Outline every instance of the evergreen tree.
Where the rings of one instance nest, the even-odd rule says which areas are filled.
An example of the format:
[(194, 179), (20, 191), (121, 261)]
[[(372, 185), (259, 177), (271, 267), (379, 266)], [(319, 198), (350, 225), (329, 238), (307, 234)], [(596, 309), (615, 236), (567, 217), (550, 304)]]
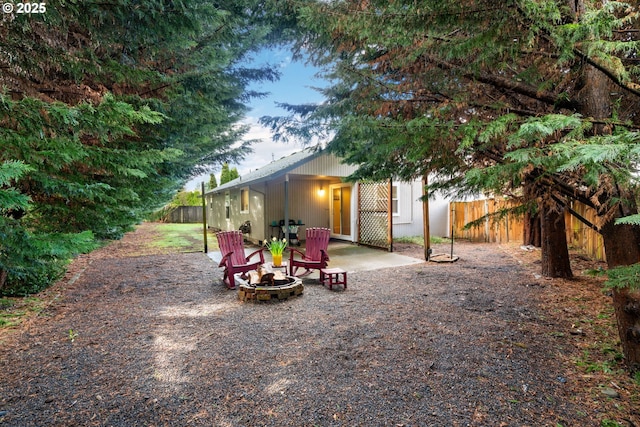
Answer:
[[(210, 1), (118, 0), (102, 3), (70, 0), (60, 4), (48, 4), (46, 14), (13, 16), (0, 26), (2, 45), (0, 84), (5, 89), (0, 95), (0, 164), (18, 161), (31, 171), (13, 180), (11, 190), (0, 185), (0, 198), (23, 196), (21, 218), (13, 219), (9, 210), (0, 211), (1, 217), (12, 219), (11, 230), (21, 230), (41, 242), (77, 242), (77, 250), (84, 250), (88, 234), (101, 238), (118, 238), (150, 212), (167, 203), (186, 180), (209, 165), (241, 157), (248, 149), (247, 144), (236, 144), (247, 130), (236, 124), (246, 112), (245, 101), (260, 94), (247, 89), (252, 81), (277, 78), (277, 72), (270, 68), (252, 69), (245, 67), (247, 57), (278, 30), (264, 20), (271, 12), (263, 1), (245, 0), (223, 3)], [(0, 264), (0, 272), (9, 288), (35, 290), (23, 272), (34, 266), (31, 261), (15, 259), (16, 265)], [(16, 253), (21, 239), (2, 240), (2, 253)], [(1, 225), (0, 233), (10, 233), (6, 220)], [(42, 251), (33, 250), (33, 259), (42, 259)], [(63, 247), (53, 245), (52, 253)]]
[(231, 181), (230, 174), (229, 166), (227, 162), (223, 163), (221, 171), (220, 184), (223, 185), (230, 181)]
[[(432, 189), (471, 192), (491, 191), (516, 197), (526, 205), (541, 210), (544, 275), (571, 277), (562, 213), (575, 199), (595, 208), (598, 214), (598, 226), (604, 238), (609, 266), (636, 263), (640, 258), (640, 229), (616, 225), (615, 219), (636, 212), (637, 187), (632, 173), (639, 160), (638, 72), (637, 59), (638, 38), (637, 3), (570, 1), (508, 1), (499, 5), (489, 1), (395, 1), (370, 0), (310, 3), (300, 8), (301, 44), (310, 48), (312, 60), (318, 65), (332, 64), (327, 74), (335, 83), (324, 91), (328, 101), (318, 108), (288, 106), (292, 113), (308, 118), (298, 133), (309, 135), (319, 128), (334, 136), (329, 148), (352, 163), (362, 165), (353, 178), (385, 179), (393, 175), (408, 179), (434, 174)], [(633, 370), (640, 367), (640, 343), (629, 343), (626, 325), (620, 331), (626, 358)], [(290, 130), (291, 120), (264, 118), (276, 130)], [(624, 311), (627, 295), (615, 299), (616, 313)]]
[(211, 173), (210, 176), (210, 178), (208, 184), (208, 189), (210, 190), (215, 188), (218, 186), (215, 174)]
[(229, 164), (225, 162), (222, 166), (220, 182), (221, 186), (222, 185), (231, 181), (239, 177), (239, 174), (236, 167), (235, 167), (231, 169), (229, 168)]
[(67, 259), (81, 251), (86, 251), (95, 247), (92, 234), (88, 232), (76, 234), (36, 234), (25, 228), (21, 221), (29, 207), (30, 199), (13, 186), (22, 176), (35, 170), (20, 161), (5, 161), (0, 166), (0, 294), (25, 295), (35, 292), (63, 273)]
[(239, 173), (236, 167), (234, 167), (230, 170), (229, 175), (230, 180), (233, 180), (239, 178)]

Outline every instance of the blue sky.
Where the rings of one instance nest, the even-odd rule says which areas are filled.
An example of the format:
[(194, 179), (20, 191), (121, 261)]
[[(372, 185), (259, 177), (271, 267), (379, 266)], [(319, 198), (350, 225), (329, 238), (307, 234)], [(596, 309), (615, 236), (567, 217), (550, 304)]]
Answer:
[[(290, 51), (283, 49), (263, 51), (256, 57), (255, 64), (260, 65), (270, 64), (278, 66), (281, 73), (280, 81), (274, 82), (266, 82), (254, 85), (250, 88), (262, 92), (270, 92), (268, 96), (260, 99), (256, 99), (250, 104), (251, 110), (243, 122), (250, 125), (251, 129), (245, 137), (247, 139), (258, 139), (262, 142), (253, 145), (254, 152), (250, 154), (239, 164), (230, 164), (230, 167), (236, 167), (241, 175), (261, 167), (272, 161), (300, 150), (305, 147), (302, 142), (274, 142), (270, 131), (259, 124), (259, 118), (263, 116), (272, 116), (287, 115), (286, 111), (277, 107), (276, 103), (304, 104), (309, 103), (319, 103), (323, 100), (322, 95), (311, 88), (325, 85), (323, 81), (315, 77), (317, 70), (300, 62), (293, 62)], [(193, 178), (186, 186), (187, 190), (201, 189), (201, 182), (208, 182), (209, 174)], [(219, 183), (220, 165), (216, 165), (215, 175)]]

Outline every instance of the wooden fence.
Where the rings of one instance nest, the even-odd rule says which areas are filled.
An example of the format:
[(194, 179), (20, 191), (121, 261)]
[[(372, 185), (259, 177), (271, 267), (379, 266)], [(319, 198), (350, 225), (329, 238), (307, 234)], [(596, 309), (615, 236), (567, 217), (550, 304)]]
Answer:
[(166, 221), (172, 223), (201, 223), (203, 220), (203, 211), (202, 207), (196, 206), (179, 206), (169, 211), (166, 217)]
[[(510, 202), (499, 199), (489, 199), (469, 202), (451, 202), (450, 207), (450, 222), (454, 238), (466, 239), (474, 242), (523, 243), (524, 224), (520, 217), (508, 214), (499, 219), (485, 218), (480, 226), (464, 229), (465, 225), (486, 216), (512, 206)], [(566, 211), (565, 217), (568, 245), (583, 250), (587, 256), (600, 260), (605, 260), (604, 246), (601, 235)], [(571, 208), (593, 224), (596, 220), (596, 215), (592, 208), (577, 202), (573, 202)]]
[(465, 225), (471, 222), (479, 219), (486, 215), (494, 214), (500, 210), (511, 207), (511, 203), (498, 199), (488, 199), (469, 202), (452, 202), (450, 205), (450, 224), (453, 224), (453, 234), (454, 238), (460, 238), (469, 240), (475, 242), (493, 242), (502, 243), (523, 241), (523, 223), (521, 219), (513, 215), (508, 214), (501, 219), (497, 219), (487, 218), (483, 221), (481, 226), (464, 229)]
[[(566, 211), (565, 218), (567, 233), (567, 239), (568, 245), (581, 249), (589, 256), (598, 260), (606, 261), (604, 247), (604, 243), (601, 235), (584, 223)], [(570, 207), (577, 213), (593, 224), (598, 223), (594, 209), (578, 202), (573, 202)]]

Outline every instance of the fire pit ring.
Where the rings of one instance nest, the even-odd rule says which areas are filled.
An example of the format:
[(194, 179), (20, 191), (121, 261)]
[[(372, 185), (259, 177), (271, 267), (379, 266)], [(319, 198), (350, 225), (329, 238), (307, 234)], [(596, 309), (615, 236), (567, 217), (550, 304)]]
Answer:
[(236, 276), (236, 283), (238, 283), (238, 298), (244, 302), (254, 302), (283, 301), (303, 294), (304, 287), (300, 278), (290, 276), (286, 276), (290, 283), (270, 285), (251, 285), (246, 281)]

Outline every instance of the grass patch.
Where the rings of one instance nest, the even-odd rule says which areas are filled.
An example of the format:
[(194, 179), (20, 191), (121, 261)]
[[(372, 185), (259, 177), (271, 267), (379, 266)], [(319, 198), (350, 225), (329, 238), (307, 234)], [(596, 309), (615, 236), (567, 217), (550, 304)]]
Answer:
[(30, 316), (41, 312), (44, 306), (44, 302), (42, 299), (35, 297), (28, 297), (24, 298), (0, 298), (0, 328), (11, 328), (19, 325), (23, 319)]
[[(404, 237), (399, 237), (394, 239), (394, 242), (401, 243), (417, 244), (418, 245), (424, 246), (424, 236), (406, 236)], [(431, 244), (449, 243), (451, 239), (434, 236), (430, 236), (430, 240)]]
[[(158, 224), (156, 228), (158, 235), (150, 244), (152, 247), (176, 250), (183, 252), (194, 251), (203, 251), (204, 239), (202, 225), (198, 224)], [(212, 242), (212, 235), (210, 232), (207, 237), (208, 243)]]
[(14, 300), (13, 300), (9, 298), (0, 298), (0, 309), (6, 309), (11, 307), (15, 304)]
[(594, 352), (590, 354), (589, 350), (583, 350), (583, 356), (574, 361), (576, 365), (587, 373), (594, 373), (601, 372), (605, 374), (611, 374), (620, 369), (623, 357), (622, 353), (618, 350), (608, 346), (604, 346), (598, 350), (593, 348)]
[(15, 319), (20, 316), (12, 309), (15, 304), (15, 300), (8, 298), (0, 298), (0, 327), (4, 328), (5, 327), (15, 326), (16, 324)]

